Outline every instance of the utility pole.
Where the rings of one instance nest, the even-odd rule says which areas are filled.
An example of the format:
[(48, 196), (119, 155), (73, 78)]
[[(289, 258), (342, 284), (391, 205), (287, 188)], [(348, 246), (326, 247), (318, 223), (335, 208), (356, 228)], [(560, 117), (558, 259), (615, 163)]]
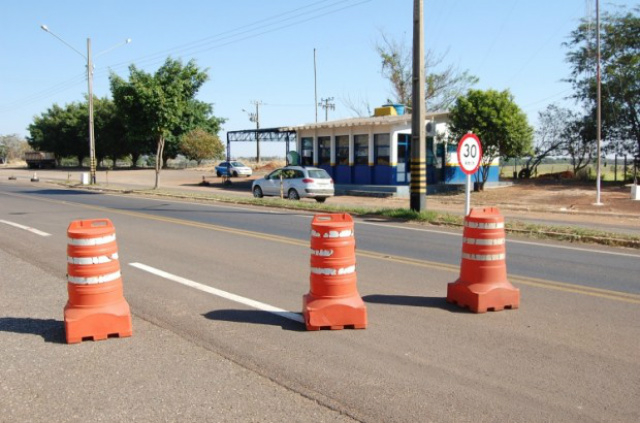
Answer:
[(87, 37), (87, 68), (88, 90), (89, 124), (89, 133), (90, 155), (90, 184), (96, 184), (96, 165), (95, 144), (94, 121), (93, 87), (93, 67), (91, 49), (91, 39)]
[(260, 154), (259, 131), (260, 127), (259, 114), (259, 106), (263, 104), (261, 100), (257, 100), (250, 103), (255, 105), (255, 113), (249, 112), (243, 109), (244, 112), (248, 113), (250, 122), (256, 122), (256, 134), (255, 132), (256, 140), (256, 162), (260, 164)]
[[(93, 95), (93, 61), (91, 43), (91, 39), (87, 37), (87, 52), (86, 56), (75, 48), (61, 37), (54, 33), (45, 25), (41, 25), (41, 29), (49, 33), (86, 60), (87, 64), (88, 97), (89, 127), (89, 145), (90, 167), (90, 184), (96, 184), (96, 168), (95, 145)], [(108, 49), (97, 54), (96, 57), (97, 57), (123, 45), (131, 43), (131, 39), (130, 38), (121, 43), (117, 44)]]
[(316, 48), (314, 48), (314, 84), (315, 102), (316, 106), (315, 107), (315, 123), (319, 122), (318, 121), (318, 112), (317, 85), (317, 75), (316, 54)]
[(325, 109), (325, 121), (328, 121), (328, 111), (331, 110), (335, 110), (335, 103), (331, 102), (335, 99), (332, 97), (330, 97), (325, 99), (324, 98), (317, 104), (320, 106), (324, 109)]
[(425, 124), (425, 85), (424, 62), (423, 0), (414, 0), (413, 25), (413, 67), (412, 90), (412, 133), (410, 154), (411, 158), (410, 169), (411, 174), (410, 191), (410, 209), (419, 212), (426, 210), (426, 196), (427, 182)]
[(597, 128), (596, 132), (597, 144), (597, 160), (596, 203), (593, 205), (604, 205), (601, 201), (601, 71), (600, 64), (601, 60), (600, 41), (600, 23), (599, 0), (596, 0), (596, 30), (597, 34), (596, 39), (597, 61), (596, 69), (597, 89)]

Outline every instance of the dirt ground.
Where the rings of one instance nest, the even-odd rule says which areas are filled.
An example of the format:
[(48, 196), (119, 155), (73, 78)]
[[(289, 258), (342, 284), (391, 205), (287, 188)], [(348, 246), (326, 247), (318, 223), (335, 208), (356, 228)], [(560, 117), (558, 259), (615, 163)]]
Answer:
[[(527, 180), (519, 181), (512, 185), (472, 193), (471, 207), (498, 207), (505, 216), (570, 224), (577, 223), (588, 226), (591, 221), (595, 226), (604, 224), (629, 228), (640, 234), (640, 201), (630, 200), (631, 185), (603, 183), (601, 190), (601, 205), (596, 205), (596, 184), (587, 184), (570, 181)], [(252, 178), (233, 178), (231, 186), (223, 184), (221, 178), (216, 177), (214, 167), (162, 170), (160, 177), (160, 185), (163, 190), (175, 190), (243, 196), (251, 196), (251, 182), (280, 165), (280, 163), (266, 163), (255, 169)], [(146, 189), (153, 187), (155, 179), (154, 169), (141, 169), (135, 170), (119, 169), (114, 171), (97, 170), (97, 180), (100, 187)], [(355, 196), (336, 196), (326, 203), (369, 207), (409, 208), (409, 199), (392, 197), (378, 198)], [(464, 193), (431, 195), (427, 196), (427, 209), (456, 214), (463, 214), (465, 198)], [(40, 180), (74, 181), (79, 182), (84, 169), (37, 170)], [(0, 178), (4, 184), (10, 175), (22, 179), (30, 179), (34, 171), (14, 165), (0, 165)], [(204, 180), (209, 185), (200, 185)]]

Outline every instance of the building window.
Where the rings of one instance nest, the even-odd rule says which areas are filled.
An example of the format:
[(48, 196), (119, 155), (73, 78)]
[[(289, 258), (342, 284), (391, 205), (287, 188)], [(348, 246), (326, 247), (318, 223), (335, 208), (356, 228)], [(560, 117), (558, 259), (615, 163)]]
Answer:
[(309, 137), (306, 137), (301, 140), (302, 147), (301, 162), (302, 165), (313, 165), (313, 138)]
[(368, 141), (368, 135), (354, 135), (354, 161), (356, 165), (368, 165), (368, 154), (369, 150)]
[(390, 165), (390, 134), (374, 134), (374, 163), (378, 165)]
[(341, 135), (336, 137), (336, 164), (341, 165), (349, 165), (349, 135)]
[(430, 166), (434, 166), (436, 163), (436, 158), (434, 152), (434, 142), (433, 137), (427, 137), (427, 144), (426, 148), (427, 158), (427, 165)]
[(326, 136), (318, 137), (319, 157), (319, 165), (331, 165), (331, 154), (330, 141), (330, 137)]

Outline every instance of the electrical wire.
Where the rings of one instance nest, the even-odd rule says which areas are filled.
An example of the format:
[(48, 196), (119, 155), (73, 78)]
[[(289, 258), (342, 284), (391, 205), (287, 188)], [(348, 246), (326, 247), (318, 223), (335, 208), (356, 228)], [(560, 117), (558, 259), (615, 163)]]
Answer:
[[(370, 2), (371, 0), (321, 0), (308, 5), (300, 7), (243, 25), (239, 27), (188, 43), (145, 56), (129, 62), (122, 62), (107, 66), (97, 68), (94, 72), (94, 78), (107, 75), (111, 72), (127, 67), (132, 63), (149, 66), (155, 64), (164, 62), (167, 55), (175, 54), (186, 55), (194, 55), (261, 36), (313, 20)], [(73, 88), (86, 80), (86, 72), (78, 76), (0, 107), (0, 111), (6, 111), (24, 107)]]

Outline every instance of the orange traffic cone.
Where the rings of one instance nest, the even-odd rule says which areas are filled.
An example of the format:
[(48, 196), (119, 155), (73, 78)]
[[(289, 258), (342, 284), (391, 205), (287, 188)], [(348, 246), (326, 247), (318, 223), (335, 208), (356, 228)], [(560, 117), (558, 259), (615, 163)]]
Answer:
[(520, 297), (518, 289), (513, 287), (507, 279), (504, 219), (497, 208), (487, 208), (483, 209), (473, 209), (465, 219), (463, 234), (463, 241), (460, 277), (456, 282), (448, 284), (446, 301), (465, 307), (476, 313), (483, 313), (487, 311), (497, 311), (505, 309), (518, 309)]
[(355, 328), (364, 329), (367, 325), (366, 307), (357, 291), (356, 283), (354, 223), (352, 217), (346, 214), (321, 214), (314, 216), (311, 226), (311, 257), (310, 292), (303, 296), (303, 312), (307, 330)]
[(114, 226), (109, 219), (73, 221), (67, 229), (68, 241), (67, 253), (68, 291), (69, 298), (64, 310), (64, 316), (66, 339), (68, 343), (78, 343), (88, 339), (99, 340), (115, 337), (127, 337), (132, 335), (131, 315), (129, 306), (124, 297)]

